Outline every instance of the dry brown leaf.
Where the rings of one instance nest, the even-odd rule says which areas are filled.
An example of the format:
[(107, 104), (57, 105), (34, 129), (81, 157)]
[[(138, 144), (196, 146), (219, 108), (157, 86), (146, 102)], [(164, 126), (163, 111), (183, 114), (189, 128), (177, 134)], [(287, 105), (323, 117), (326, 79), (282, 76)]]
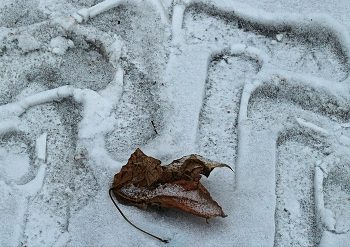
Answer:
[(142, 208), (147, 208), (147, 205), (157, 205), (163, 207), (179, 209), (207, 219), (218, 216), (225, 217), (227, 216), (217, 202), (213, 200), (206, 188), (200, 183), (201, 175), (202, 174), (208, 177), (213, 169), (217, 167), (227, 167), (231, 169), (228, 165), (219, 163), (194, 154), (175, 160), (169, 165), (162, 166), (160, 161), (144, 154), (139, 148), (130, 157), (127, 164), (123, 166), (120, 172), (115, 175), (112, 191), (117, 198)]

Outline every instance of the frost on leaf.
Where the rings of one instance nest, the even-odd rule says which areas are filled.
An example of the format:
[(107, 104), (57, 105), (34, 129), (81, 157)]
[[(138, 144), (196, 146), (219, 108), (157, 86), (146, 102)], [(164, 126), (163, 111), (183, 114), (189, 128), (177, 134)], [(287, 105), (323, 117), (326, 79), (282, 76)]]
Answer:
[(147, 208), (148, 204), (171, 208), (179, 209), (207, 219), (218, 216), (225, 217), (227, 216), (217, 202), (213, 200), (206, 188), (200, 183), (201, 175), (202, 174), (208, 177), (213, 169), (217, 167), (227, 167), (233, 169), (227, 165), (210, 160), (194, 154), (175, 160), (170, 165), (161, 166), (161, 161), (146, 155), (138, 148), (130, 157), (127, 164), (123, 166), (120, 172), (114, 176), (113, 193), (117, 198), (142, 208)]

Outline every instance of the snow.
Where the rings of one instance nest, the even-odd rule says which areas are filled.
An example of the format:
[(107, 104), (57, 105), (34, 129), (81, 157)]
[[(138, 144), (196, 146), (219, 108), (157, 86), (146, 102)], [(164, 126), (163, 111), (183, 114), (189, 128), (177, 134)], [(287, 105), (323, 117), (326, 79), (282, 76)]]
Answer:
[(223, 169), (215, 169), (208, 179), (203, 177), (201, 181), (229, 217), (212, 218), (207, 225), (202, 218), (173, 209), (142, 209), (121, 204), (122, 211), (137, 226), (169, 241), (168, 246), (350, 246), (350, 128), (349, 119), (350, 25), (348, 1), (300, 0), (281, 1), (275, 0), (133, 0), (86, 0), (7, 0), (0, 3), (0, 188), (2, 195), (0, 202), (0, 246), (161, 246), (165, 244), (132, 228), (120, 215), (107, 195), (114, 176), (126, 162), (132, 152), (137, 148), (167, 164), (173, 160), (194, 153), (231, 166), (236, 173)]
[(73, 41), (69, 40), (59, 36), (51, 40), (50, 45), (54, 54), (60, 55), (64, 55), (64, 54), (69, 48), (73, 48), (74, 46), (74, 45)]
[(18, 37), (18, 45), (23, 51), (24, 52), (28, 52), (36, 50), (40, 48), (40, 44), (33, 36), (29, 35), (22, 35)]

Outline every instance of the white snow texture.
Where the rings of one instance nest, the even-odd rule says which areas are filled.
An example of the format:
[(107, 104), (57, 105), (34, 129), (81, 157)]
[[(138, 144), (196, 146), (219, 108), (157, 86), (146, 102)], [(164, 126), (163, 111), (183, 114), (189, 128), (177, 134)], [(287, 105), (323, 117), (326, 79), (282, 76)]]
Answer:
[[(321, 0), (300, 1), (255, 0), (0, 0), (0, 190), (0, 246), (248, 246), (350, 246), (350, 25), (348, 0), (331, 1)], [(201, 218), (178, 210), (152, 208), (145, 210), (121, 204), (122, 211), (135, 225), (164, 239), (170, 240), (167, 244), (138, 231), (125, 221), (109, 199), (108, 192), (114, 177), (137, 147), (166, 164), (183, 156), (194, 153), (231, 166), (235, 173), (219, 168), (213, 171), (210, 177), (200, 180), (229, 217), (211, 219), (208, 224)], [(177, 186), (168, 188), (169, 195), (185, 193)], [(133, 187), (125, 190), (130, 194), (135, 192)]]

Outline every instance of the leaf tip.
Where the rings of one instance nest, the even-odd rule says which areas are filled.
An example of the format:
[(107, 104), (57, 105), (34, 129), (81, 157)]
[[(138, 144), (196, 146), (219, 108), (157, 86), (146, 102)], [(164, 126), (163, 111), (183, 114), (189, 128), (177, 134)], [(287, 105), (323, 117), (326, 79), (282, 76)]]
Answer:
[(232, 173), (233, 171), (235, 174), (235, 172), (232, 167), (226, 164), (224, 164), (224, 167), (228, 167), (231, 171), (232, 169)]

